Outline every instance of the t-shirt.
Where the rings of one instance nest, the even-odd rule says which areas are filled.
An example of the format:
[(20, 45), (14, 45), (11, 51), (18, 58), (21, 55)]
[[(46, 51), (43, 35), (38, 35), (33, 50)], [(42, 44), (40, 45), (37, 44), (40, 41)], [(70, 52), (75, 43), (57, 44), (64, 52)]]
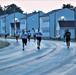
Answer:
[(22, 32), (21, 37), (23, 39), (27, 39), (27, 35), (28, 35), (25, 31), (24, 35)]
[(16, 33), (16, 36), (19, 36), (19, 33)]
[(28, 32), (28, 36), (31, 36), (31, 32)]
[(38, 31), (37, 29), (36, 33), (36, 37), (42, 37), (42, 31)]

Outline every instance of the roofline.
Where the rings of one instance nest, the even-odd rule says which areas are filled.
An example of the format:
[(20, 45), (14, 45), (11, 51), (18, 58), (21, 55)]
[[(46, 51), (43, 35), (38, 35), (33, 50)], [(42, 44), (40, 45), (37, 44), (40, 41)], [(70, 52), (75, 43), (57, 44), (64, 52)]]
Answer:
[[(44, 17), (48, 16), (54, 12), (59, 11), (64, 9), (68, 9), (74, 11), (73, 9), (65, 8), (63, 8), (59, 9), (53, 10), (39, 17)], [(76, 11), (75, 10), (75, 12), (76, 12)]]

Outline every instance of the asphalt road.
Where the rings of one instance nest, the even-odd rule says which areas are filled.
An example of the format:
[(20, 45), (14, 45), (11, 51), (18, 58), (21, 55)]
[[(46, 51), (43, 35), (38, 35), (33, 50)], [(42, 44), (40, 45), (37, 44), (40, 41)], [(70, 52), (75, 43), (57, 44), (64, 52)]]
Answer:
[[(27, 46), (25, 46), (25, 50), (23, 52), (22, 47), (22, 42), (20, 38), (18, 44), (15, 39), (7, 39), (7, 40), (10, 44), (10, 46), (0, 49), (0, 75), (76, 75), (76, 43), (71, 42), (70, 48), (68, 50), (65, 43), (65, 42), (56, 41), (42, 40), (41, 44), (41, 48), (42, 49), (38, 50), (37, 49), (36, 41), (35, 43), (32, 39), (31, 41), (27, 43)], [(5, 39), (0, 38), (0, 40), (6, 41), (5, 40)]]

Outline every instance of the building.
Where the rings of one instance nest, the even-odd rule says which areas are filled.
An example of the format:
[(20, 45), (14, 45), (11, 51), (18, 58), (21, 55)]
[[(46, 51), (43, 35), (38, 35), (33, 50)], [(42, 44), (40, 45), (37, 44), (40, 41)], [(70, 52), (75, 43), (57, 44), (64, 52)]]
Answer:
[(6, 29), (6, 16), (9, 16), (7, 14), (5, 15), (0, 16), (0, 33), (1, 35), (5, 33)]
[[(62, 10), (57, 13), (61, 13), (57, 15), (60, 16), (62, 17), (59, 19), (60, 33), (60, 38), (63, 38), (64, 33), (66, 29), (70, 29), (69, 30), (71, 33), (71, 39), (75, 39), (76, 37), (76, 28), (75, 30), (76, 26), (75, 23), (76, 25), (75, 20), (76, 15), (75, 17), (76, 14), (75, 11), (67, 8), (66, 8)], [(61, 15), (62, 15), (63, 16), (61, 16)]]
[(69, 21), (70, 22), (70, 21), (75, 21), (76, 17), (75, 15), (76, 14), (75, 11), (68, 8), (62, 8), (62, 9), (53, 10), (51, 12), (45, 14), (45, 15), (43, 15), (40, 17), (40, 26), (43, 32), (43, 37), (51, 37), (52, 38), (60, 37), (63, 38), (63, 35), (66, 28), (68, 27), (69, 28), (70, 27), (71, 28), (72, 26), (71, 33), (73, 33), (72, 36), (70, 37), (75, 38), (74, 34), (75, 35), (75, 32), (76, 30), (75, 30), (75, 27), (71, 25), (71, 27), (69, 26), (69, 27), (67, 26), (67, 23), (65, 27), (62, 27), (59, 25), (59, 21)]
[(56, 9), (58, 10), (53, 10), (45, 14), (40, 17), (40, 26), (42, 30), (43, 34), (43, 37), (54, 38), (56, 37), (56, 33), (58, 25), (57, 21), (58, 21), (57, 17), (56, 16), (57, 11), (60, 11), (62, 9)]
[[(39, 26), (40, 28), (40, 16), (44, 14), (42, 11), (37, 11), (39, 12), (34, 11), (34, 12), (26, 14), (25, 13), (26, 16), (20, 19), (20, 27), (21, 29), (20, 30), (24, 29), (29, 30), (30, 30), (30, 31), (33, 35), (33, 29), (36, 30)], [(25, 27), (22, 26), (26, 25), (25, 26)]]
[(5, 33), (5, 31), (9, 33), (11, 35), (9, 36), (14, 36), (17, 30), (18, 32), (20, 29), (20, 18), (24, 17), (25, 15), (18, 12), (17, 13), (13, 13), (8, 15), (8, 13), (6, 17), (6, 15), (0, 16), (0, 27), (1, 25), (0, 29), (1, 27), (0, 32), (1, 34)]
[(64, 34), (67, 29), (69, 29), (69, 30), (71, 33), (71, 39), (75, 39), (75, 27), (76, 23), (73, 19), (73, 21), (67, 20), (69, 21), (59, 21), (60, 27), (60, 38), (64, 38)]

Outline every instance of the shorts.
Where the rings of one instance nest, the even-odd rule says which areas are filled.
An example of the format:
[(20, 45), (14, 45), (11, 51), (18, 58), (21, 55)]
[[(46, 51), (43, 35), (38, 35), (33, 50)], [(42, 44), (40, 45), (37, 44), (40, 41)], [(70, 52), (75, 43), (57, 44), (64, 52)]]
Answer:
[(7, 35), (5, 35), (5, 38), (7, 38)]
[(69, 42), (70, 40), (70, 38), (66, 38), (66, 42)]
[(27, 39), (22, 39), (22, 43), (26, 45), (27, 43)]
[(16, 40), (18, 40), (18, 36), (16, 36)]
[(37, 39), (40, 43), (42, 38), (41, 37), (37, 37)]
[(28, 39), (30, 39), (30, 37), (32, 36), (28, 35)]
[(36, 38), (36, 35), (34, 35), (34, 38)]

